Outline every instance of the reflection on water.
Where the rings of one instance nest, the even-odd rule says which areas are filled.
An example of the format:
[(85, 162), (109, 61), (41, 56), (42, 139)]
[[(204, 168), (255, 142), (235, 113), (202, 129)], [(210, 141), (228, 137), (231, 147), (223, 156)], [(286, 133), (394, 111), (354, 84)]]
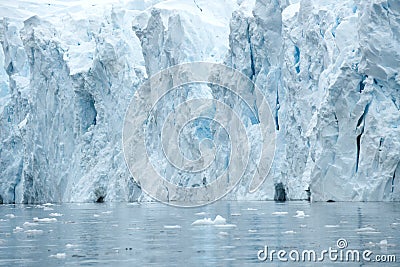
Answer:
[[(310, 249), (318, 251), (331, 247), (336, 248), (336, 242), (340, 237), (347, 240), (349, 249), (370, 250), (377, 254), (397, 256), (397, 262), (400, 262), (400, 203), (317, 203), (299, 202), (285, 203), (263, 202), (230, 202), (220, 201), (211, 205), (198, 208), (176, 208), (157, 203), (131, 204), (124, 203), (106, 204), (66, 204), (49, 206), (0, 205), (0, 264), (6, 266), (52, 266), (61, 265), (150, 266), (244, 266), (251, 265), (288, 266), (294, 264), (275, 261), (259, 262), (256, 253), (267, 245), (269, 249), (300, 250)], [(217, 214), (226, 219), (226, 224), (206, 225), (191, 225), (194, 221), (208, 217), (214, 219)], [(345, 264), (326, 261), (319, 266), (341, 266)], [(375, 266), (362, 262), (348, 264), (352, 266)], [(380, 266), (396, 266), (395, 263), (381, 263)], [(301, 264), (301, 266), (316, 266), (315, 262)]]

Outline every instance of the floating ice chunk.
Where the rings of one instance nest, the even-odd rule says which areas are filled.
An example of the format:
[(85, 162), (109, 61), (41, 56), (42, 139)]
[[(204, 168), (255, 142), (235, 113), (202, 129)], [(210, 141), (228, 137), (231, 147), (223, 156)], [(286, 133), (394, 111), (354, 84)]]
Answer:
[(355, 230), (358, 232), (370, 232), (375, 231), (377, 230), (371, 227), (362, 227), (364, 228), (359, 228)]
[(50, 203), (47, 203), (43, 204), (43, 206), (54, 206), (54, 204)]
[(182, 227), (179, 225), (164, 225), (164, 228), (167, 229), (179, 229)]
[(301, 223), (300, 228), (306, 228), (308, 226), (304, 224), (302, 224)]
[(60, 259), (64, 259), (66, 257), (66, 253), (58, 253), (56, 254), (48, 256), (51, 257)]
[(39, 225), (38, 223), (25, 222), (23, 225), (25, 227), (31, 227)]
[(55, 209), (48, 207), (44, 207), (43, 210), (46, 211), (52, 211)]
[(287, 230), (289, 231), (282, 232), (282, 234), (295, 234), (296, 232), (292, 230)]
[(111, 211), (106, 211), (102, 212), (102, 214), (111, 214), (113, 212)]
[(366, 243), (365, 246), (370, 247), (375, 247), (376, 244), (375, 243), (370, 241), (371, 242)]
[(306, 215), (304, 211), (302, 211), (298, 210), (297, 212), (296, 210), (296, 215), (293, 217), (302, 218), (309, 217), (309, 215)]
[(13, 228), (13, 233), (17, 233), (23, 231), (24, 229), (20, 227), (17, 226), (14, 230)]
[(195, 215), (202, 216), (204, 216), (208, 213), (204, 212), (197, 212), (199, 213), (195, 213)]
[(205, 219), (200, 219), (193, 222), (192, 225), (213, 225), (214, 223), (212, 219), (210, 218), (203, 218)]
[(231, 216), (241, 216), (241, 214), (239, 213), (232, 213)]
[(251, 233), (256, 233), (257, 231), (258, 230), (249, 229), (248, 232)]
[(226, 224), (226, 219), (219, 215), (217, 215), (213, 221), (211, 218), (206, 218), (197, 220), (191, 224), (194, 225), (221, 225)]
[(71, 248), (78, 247), (78, 245), (72, 244), (66, 244), (65, 247), (67, 248)]
[(14, 214), (6, 214), (5, 217), (12, 219), (16, 217)]
[(216, 224), (215, 227), (220, 228), (235, 228), (238, 227), (234, 224)]
[(385, 240), (382, 240), (377, 244), (382, 247), (387, 247), (388, 246), (388, 242), (385, 238)]
[(229, 234), (229, 233), (222, 231), (218, 233), (218, 235), (223, 236), (228, 236)]
[(377, 234), (381, 233), (372, 227), (368, 227), (370, 226), (356, 229), (357, 233), (360, 234)]
[(44, 222), (48, 223), (53, 222), (57, 222), (57, 219), (55, 218), (42, 218), (34, 217), (33, 220), (35, 222)]
[(248, 211), (257, 211), (259, 209), (253, 208), (247, 208)]
[(129, 227), (131, 228), (127, 228), (127, 230), (144, 230), (144, 228), (138, 227)]
[(287, 215), (289, 213), (287, 212), (273, 212), (272, 215), (283, 216), (283, 215)]
[(96, 214), (94, 214), (93, 217), (100, 217), (100, 215)]
[(365, 244), (365, 246), (370, 247), (374, 247), (378, 246), (382, 248), (392, 247), (396, 246), (393, 244), (389, 244), (387, 240), (385, 239), (383, 240), (382, 240), (378, 243), (371, 242), (371, 241)]
[(57, 213), (50, 213), (49, 216), (54, 217), (59, 217), (63, 216), (63, 214)]
[(326, 225), (323, 227), (328, 228), (337, 228), (341, 226), (337, 225)]
[(219, 225), (226, 224), (226, 219), (219, 215), (218, 214), (214, 220), (214, 224), (216, 225)]
[(31, 236), (43, 234), (43, 230), (33, 229), (31, 230), (26, 230), (25, 233), (29, 236)]

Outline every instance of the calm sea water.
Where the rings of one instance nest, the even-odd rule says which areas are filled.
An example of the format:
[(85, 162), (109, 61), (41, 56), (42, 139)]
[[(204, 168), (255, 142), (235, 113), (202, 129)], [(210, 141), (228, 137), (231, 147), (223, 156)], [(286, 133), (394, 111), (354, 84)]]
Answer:
[[(211, 205), (198, 208), (176, 208), (157, 203), (131, 204), (124, 203), (106, 204), (66, 204), (50, 206), (20, 205), (0, 205), (0, 266), (56, 266), (60, 265), (103, 266), (274, 266), (372, 266), (399, 266), (400, 258), (400, 203), (321, 203), (295, 202), (280, 203), (270, 202), (232, 202), (220, 201)], [(269, 250), (301, 251), (312, 250), (319, 252), (325, 249), (338, 249), (337, 240), (341, 238), (346, 239), (348, 246), (344, 249), (372, 250), (372, 258), (376, 255), (395, 255), (398, 263), (369, 263), (364, 261), (353, 263), (333, 262), (327, 256), (323, 263), (305, 262), (296, 265), (293, 261), (281, 262), (276, 258), (259, 261), (257, 254), (267, 246)], [(208, 217), (214, 219), (218, 214), (227, 220), (225, 225), (191, 225), (194, 221)]]

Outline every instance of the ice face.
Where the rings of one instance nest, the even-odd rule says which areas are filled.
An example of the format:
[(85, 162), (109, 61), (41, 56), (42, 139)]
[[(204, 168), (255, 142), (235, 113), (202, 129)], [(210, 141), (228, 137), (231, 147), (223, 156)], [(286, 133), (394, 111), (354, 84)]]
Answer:
[[(198, 1), (169, 0), (164, 1), (121, 1), (117, 3), (102, 1), (95, 5), (58, 1), (51, 5), (40, 1), (21, 3), (17, 9), (14, 1), (5, 4), (1, 11), (0, 39), (2, 48), (0, 52), (0, 200), (7, 203), (109, 201), (148, 200), (129, 173), (123, 158), (121, 144), (122, 124), (127, 106), (136, 89), (150, 76), (163, 69), (183, 62), (204, 61), (223, 63), (241, 71), (262, 90), (272, 110), (277, 136), (274, 162), (266, 181), (256, 193), (250, 193), (242, 183), (227, 197), (231, 199), (274, 199), (277, 193), (286, 199), (307, 199), (310, 193), (314, 201), (339, 200), (400, 200), (400, 71), (400, 4), (396, 1), (298, 1), (243, 0)], [(188, 93), (188, 97), (212, 97), (212, 90), (204, 88)], [(198, 134), (207, 134), (207, 128), (198, 127)], [(198, 183), (188, 178), (188, 184)]]

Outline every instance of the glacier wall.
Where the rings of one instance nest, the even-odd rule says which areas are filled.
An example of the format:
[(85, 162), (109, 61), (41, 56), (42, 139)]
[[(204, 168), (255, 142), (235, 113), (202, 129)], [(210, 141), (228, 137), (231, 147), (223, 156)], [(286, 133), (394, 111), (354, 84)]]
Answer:
[(241, 71), (261, 88), (273, 112), (277, 136), (275, 158), (269, 175), (260, 190), (251, 195), (242, 183), (227, 197), (231, 199), (274, 199), (276, 185), (283, 185), (288, 199), (307, 199), (310, 191), (312, 200), (377, 201), (400, 200), (400, 4), (397, 0), (297, 1), (248, 0), (230, 1), (137, 1), (95, 4), (60, 3), (52, 6), (36, 1), (25, 9), (7, 3), (0, 13), (0, 143), (0, 201), (6, 203), (110, 201), (148, 200), (129, 174), (122, 155), (121, 134), (124, 116), (131, 97), (147, 77), (170, 66), (185, 62), (204, 61), (224, 63)]

